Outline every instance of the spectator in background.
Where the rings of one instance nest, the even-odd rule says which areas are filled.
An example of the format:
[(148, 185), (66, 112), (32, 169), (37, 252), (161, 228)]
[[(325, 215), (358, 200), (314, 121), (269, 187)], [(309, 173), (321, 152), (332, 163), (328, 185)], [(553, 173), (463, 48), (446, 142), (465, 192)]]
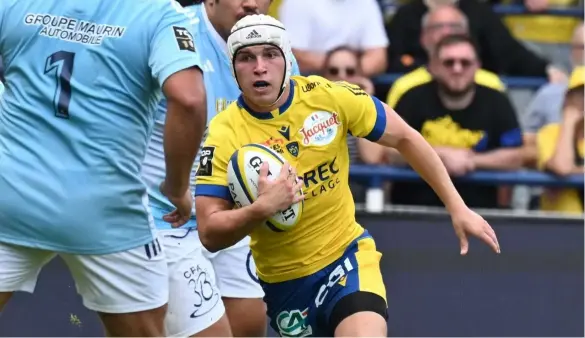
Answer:
[[(434, 147), (452, 176), (464, 175), (477, 169), (498, 170), (514, 170), (520, 168), (522, 161), (521, 154), (522, 138), (515, 112), (506, 95), (500, 91), (475, 83), (474, 79), (480, 65), (476, 48), (470, 38), (465, 35), (450, 35), (440, 41), (431, 55), (430, 67), (434, 80), (410, 90), (397, 102), (395, 110)], [(442, 202), (438, 199), (429, 186), (424, 183), (412, 183), (394, 182), (391, 197), (392, 203), (437, 206), (442, 206)], [(473, 184), (457, 183), (456, 187), (467, 204), (476, 208), (498, 208), (498, 186), (480, 186)], [(398, 163), (402, 160), (398, 153), (392, 152), (393, 162)]]
[(370, 77), (385, 72), (387, 66), (386, 51), (389, 43), (386, 35), (381, 11), (376, 0), (282, 0), (279, 12), (280, 21), (287, 27), (292, 48), (302, 73), (310, 73), (319, 72), (324, 66), (326, 53), (340, 46), (346, 45), (360, 52), (360, 66), (364, 75)]
[[(547, 60), (542, 59), (515, 39), (493, 11), (488, 3), (475, 0), (415, 0), (399, 8), (387, 28), (389, 38), (393, 45), (389, 50), (390, 72), (402, 72), (409, 71), (427, 63), (428, 57), (418, 38), (421, 34), (420, 22), (426, 12), (449, 2), (458, 7), (466, 16), (468, 20), (470, 34), (479, 45), (479, 58), (482, 62), (483, 68), (495, 73), (511, 76), (526, 76), (547, 77), (551, 82), (566, 81), (566, 75), (559, 69), (549, 64)], [(443, 24), (429, 28), (432, 29), (444, 29)]]
[[(345, 81), (359, 86), (368, 94), (373, 95), (374, 87), (371, 81), (362, 74), (360, 67), (358, 53), (349, 47), (345, 46), (341, 46), (328, 52), (325, 57), (325, 67), (322, 72), (324, 77), (333, 81)], [(385, 147), (361, 138), (356, 138), (352, 136), (348, 136), (348, 146), (350, 153), (350, 159), (351, 163), (379, 164), (384, 162)]]
[[(571, 37), (576, 27), (580, 24), (581, 18), (575, 17), (552, 15), (544, 13), (538, 13), (551, 9), (566, 9), (583, 7), (582, 1), (576, 0), (524, 0), (524, 5), (531, 14), (527, 15), (507, 15), (502, 18), (504, 22), (511, 32), (513, 36), (521, 41), (531, 49), (557, 66), (569, 72), (572, 68), (569, 45), (571, 41)], [(504, 0), (499, 3), (506, 4), (513, 4), (518, 0)]]
[[(584, 93), (585, 67), (579, 66), (574, 69), (570, 79), (564, 102), (561, 123), (555, 123), (544, 126), (537, 134), (538, 154), (538, 164), (540, 168), (561, 176), (584, 173), (583, 161), (584, 155)], [(541, 209), (547, 211), (553, 211), (571, 213), (583, 213), (583, 188), (579, 189), (546, 189), (541, 198)]]
[[(436, 44), (447, 35), (456, 34), (469, 34), (469, 24), (467, 19), (463, 13), (456, 7), (451, 5), (444, 5), (431, 10), (424, 15), (421, 22), (422, 28), (420, 42), (427, 56), (431, 54)], [(394, 108), (399, 99), (410, 90), (431, 81), (432, 77), (425, 64), (396, 80), (387, 95), (386, 102), (390, 107)], [(475, 83), (501, 91), (505, 91), (505, 86), (497, 75), (483, 69), (478, 69), (475, 73)]]
[[(333, 81), (345, 81), (359, 86), (367, 93), (372, 95), (374, 88), (372, 82), (367, 78), (363, 76), (360, 68), (358, 52), (346, 46), (341, 46), (330, 51), (325, 55), (324, 68), (321, 72), (324, 77)], [(347, 141), (350, 159), (350, 164), (379, 164), (385, 161), (384, 155), (386, 154), (385, 147), (362, 138), (358, 138), (348, 135)], [(363, 186), (354, 182), (350, 182), (355, 201), (363, 201), (365, 196), (365, 191)]]
[[(539, 89), (529, 105), (523, 117), (523, 127), (525, 150), (525, 165), (533, 168), (536, 164), (537, 159), (536, 136), (537, 131), (545, 125), (558, 122), (560, 120), (563, 103), (568, 86), (566, 83), (549, 83)], [(583, 65), (584, 49), (584, 27), (582, 22), (574, 31), (571, 44), (571, 68)]]

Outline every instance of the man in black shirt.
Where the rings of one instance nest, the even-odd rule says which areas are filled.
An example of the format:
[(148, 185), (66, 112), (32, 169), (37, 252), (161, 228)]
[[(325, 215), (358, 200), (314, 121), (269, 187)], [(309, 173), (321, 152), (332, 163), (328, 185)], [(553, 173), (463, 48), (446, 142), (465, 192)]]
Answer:
[[(516, 115), (506, 95), (499, 91), (476, 83), (473, 78), (480, 65), (476, 49), (472, 41), (466, 35), (451, 35), (440, 41), (432, 55), (429, 66), (434, 77), (432, 81), (414, 88), (401, 97), (394, 108), (411, 126), (419, 131), (430, 144), (434, 146), (452, 176), (463, 175), (477, 169), (490, 170), (518, 170), (522, 164), (521, 148), (522, 144), (522, 137)], [(426, 183), (397, 183), (393, 187), (391, 197), (392, 203), (437, 206), (443, 205)], [(467, 204), (472, 207), (493, 208), (498, 207), (497, 186), (469, 184), (456, 184), (457, 189)]]
[[(450, 2), (461, 10), (467, 18), (469, 25), (468, 29), (470, 34), (479, 45), (479, 54), (483, 68), (497, 74), (511, 76), (524, 76), (547, 77), (552, 82), (558, 82), (567, 79), (560, 69), (550, 65), (548, 60), (542, 59), (514, 38), (496, 14), (492, 10), (488, 2), (476, 0), (438, 1), (424, 0), (413, 0), (399, 8), (388, 25), (387, 31), (391, 46), (388, 50), (389, 72), (403, 72), (412, 70), (427, 63), (427, 54), (418, 38), (421, 34), (421, 22), (426, 14), (436, 6)], [(449, 27), (435, 27), (432, 29), (444, 29)], [(454, 27), (449, 28), (455, 33)]]

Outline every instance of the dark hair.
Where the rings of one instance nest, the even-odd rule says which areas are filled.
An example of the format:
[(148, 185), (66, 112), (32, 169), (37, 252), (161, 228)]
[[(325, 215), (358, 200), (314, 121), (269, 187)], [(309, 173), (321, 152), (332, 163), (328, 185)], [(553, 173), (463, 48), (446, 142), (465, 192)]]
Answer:
[[(358, 60), (359, 61), (359, 58), (361, 54), (360, 52), (348, 46), (344, 45), (335, 48), (328, 51), (325, 55), (324, 65), (326, 66), (329, 62), (332, 56), (337, 53), (340, 52), (345, 51), (350, 53), (354, 55)], [(358, 68), (359, 66), (359, 62), (358, 63)]]
[(477, 57), (479, 57), (477, 44), (475, 42), (469, 35), (465, 34), (451, 34), (453, 35), (448, 35), (440, 40), (435, 46), (433, 51), (433, 55), (436, 59), (443, 48), (462, 43), (470, 45), (474, 51)]
[(199, 4), (204, 2), (204, 0), (175, 0), (184, 7), (194, 5)]

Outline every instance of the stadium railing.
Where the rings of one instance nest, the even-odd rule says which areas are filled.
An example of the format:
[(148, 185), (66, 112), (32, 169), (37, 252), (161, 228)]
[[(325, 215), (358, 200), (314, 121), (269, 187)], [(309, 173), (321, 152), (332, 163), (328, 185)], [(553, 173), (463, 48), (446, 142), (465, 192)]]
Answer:
[[(532, 77), (500, 77), (509, 89), (517, 88), (521, 88), (536, 89), (540, 87), (548, 82), (546, 78)], [(378, 76), (373, 79), (374, 83), (381, 84), (391, 84), (404, 74), (390, 73)]]
[[(533, 14), (525, 6), (519, 5), (494, 5), (492, 8), (496, 14), (504, 15), (527, 14)], [(584, 12), (583, 8), (573, 7), (575, 8), (559, 9), (551, 8), (541, 13), (540, 12), (537, 14), (547, 14), (560, 16), (583, 17)]]
[[(584, 184), (584, 175), (572, 175), (568, 177), (559, 177), (550, 174), (532, 170), (522, 170), (520, 171), (477, 171), (461, 177), (454, 177), (453, 180), (457, 182), (464, 182), (482, 185), (518, 185), (548, 187), (563, 188), (561, 187), (574, 188), (583, 188)], [(422, 178), (413, 170), (409, 168), (385, 166), (361, 165), (352, 165), (350, 168), (350, 178), (367, 186), (366, 199), (366, 208), (368, 212), (381, 213), (384, 208), (384, 203), (382, 186), (385, 181), (391, 181), (395, 182), (400, 181), (422, 181)]]

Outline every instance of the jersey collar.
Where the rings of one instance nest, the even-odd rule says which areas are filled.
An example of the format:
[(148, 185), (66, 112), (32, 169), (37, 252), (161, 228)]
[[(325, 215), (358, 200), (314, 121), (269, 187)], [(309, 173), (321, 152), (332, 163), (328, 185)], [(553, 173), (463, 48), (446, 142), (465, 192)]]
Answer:
[(295, 90), (295, 85), (293, 80), (291, 79), (289, 84), (290, 88), (289, 95), (287, 99), (283, 105), (278, 109), (278, 114), (275, 114), (276, 110), (271, 112), (257, 112), (253, 110), (246, 104), (242, 94), (238, 98), (237, 103), (240, 108), (243, 109), (255, 118), (262, 120), (268, 120), (280, 115), (286, 112), (291, 105), (294, 98)]

